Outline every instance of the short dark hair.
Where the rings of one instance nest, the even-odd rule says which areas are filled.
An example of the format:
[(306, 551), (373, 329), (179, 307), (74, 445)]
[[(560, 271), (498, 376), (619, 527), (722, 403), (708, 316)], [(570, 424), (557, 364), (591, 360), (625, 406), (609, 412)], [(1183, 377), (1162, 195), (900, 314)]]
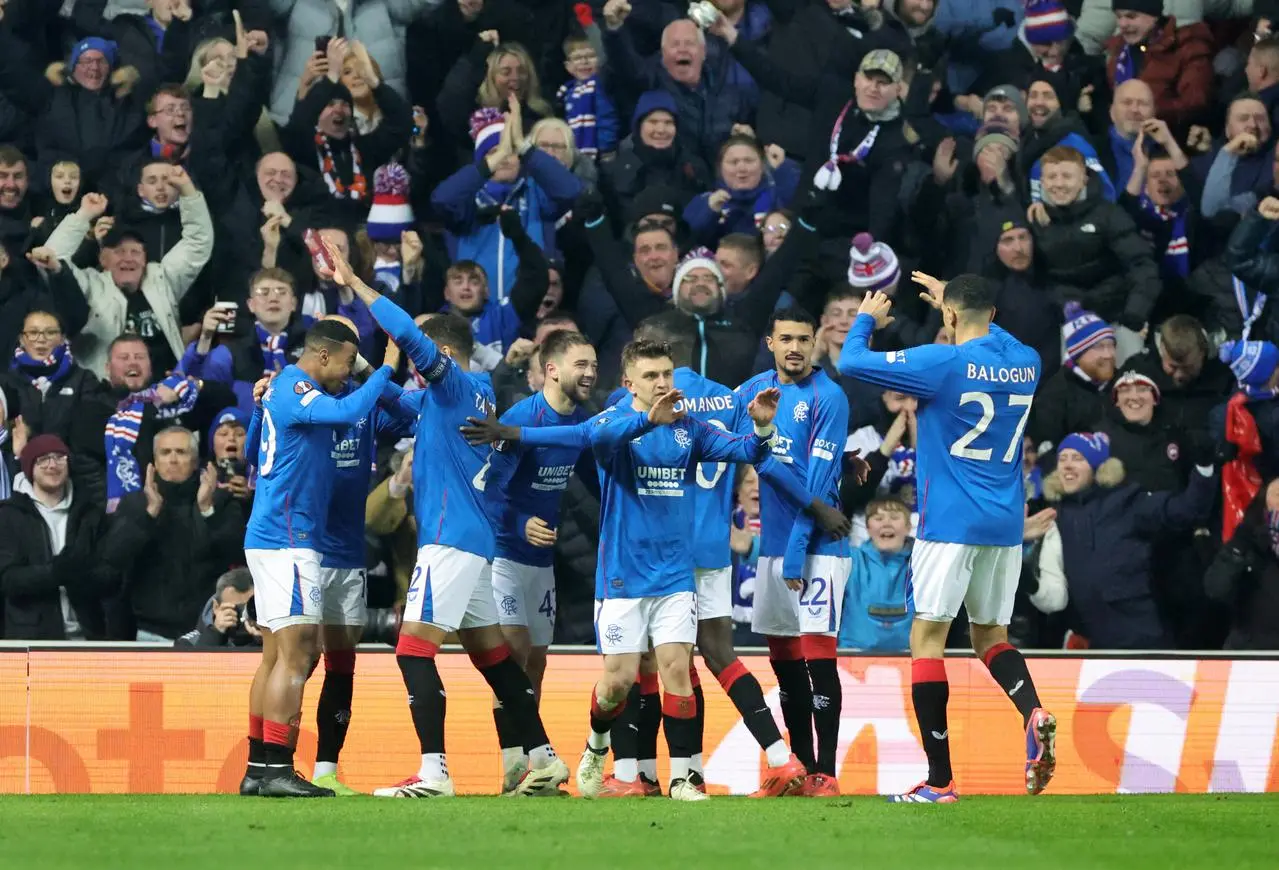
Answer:
[(842, 301), (847, 299), (858, 300), (863, 300), (867, 294), (864, 289), (854, 287), (846, 282), (837, 285), (829, 292), (824, 301), (823, 308), (833, 302)]
[(720, 240), (719, 247), (737, 251), (751, 258), (757, 267), (763, 260), (763, 249), (761, 240), (759, 236), (743, 233), (729, 233)]
[(657, 344), (666, 345), (673, 363), (677, 366), (691, 365), (693, 347), (695, 342), (691, 331), (683, 329), (673, 323), (667, 314), (659, 314), (648, 317), (637, 325), (633, 335), (636, 340), (644, 340)]
[(219, 598), (222, 592), (229, 588), (241, 593), (252, 591), (255, 588), (252, 575), (248, 568), (235, 568), (224, 573), (217, 579), (215, 587), (215, 596)]
[(864, 515), (868, 518), (878, 511), (883, 510), (902, 513), (909, 521), (911, 514), (911, 509), (902, 499), (895, 495), (887, 495), (874, 497), (866, 506)]
[(358, 347), (360, 337), (349, 327), (340, 321), (323, 319), (315, 322), (306, 333), (305, 344), (307, 349), (318, 350), (322, 349), (332, 351), (344, 344), (348, 343)]
[(40, 314), (54, 319), (60, 329), (65, 330), (64, 322), (61, 316), (54, 310), (56, 306), (52, 304), (50, 300), (46, 299), (39, 299), (36, 305), (28, 310), (22, 319), (23, 324), (33, 315)]
[(632, 251), (637, 243), (640, 235), (647, 233), (660, 232), (668, 236), (669, 241), (673, 247), (678, 247), (674, 232), (668, 227), (655, 223), (640, 221), (635, 227), (632, 242)]
[(28, 162), (26, 156), (17, 148), (11, 145), (0, 145), (0, 165), (10, 166), (14, 166), (20, 163), (26, 166)]
[(117, 345), (125, 343), (140, 343), (146, 346), (146, 341), (140, 334), (132, 332), (126, 332), (119, 335), (110, 342), (107, 349), (109, 358)]
[(795, 322), (809, 325), (816, 334), (817, 328), (817, 321), (806, 309), (793, 305), (788, 307), (775, 310), (771, 316), (768, 325), (767, 335), (771, 335), (775, 330), (776, 324), (780, 322)]
[(966, 272), (946, 282), (944, 293), (944, 303), (964, 312), (988, 312), (994, 308), (997, 296), (997, 289), (994, 284), (981, 276)]
[(163, 95), (190, 102), (191, 97), (189, 92), (184, 85), (178, 84), (165, 84), (158, 88), (151, 96), (146, 105), (146, 111), (148, 115), (154, 114), (157, 108), (156, 104), (159, 96)]
[(1197, 351), (1206, 357), (1209, 348), (1207, 336), (1201, 322), (1192, 316), (1185, 314), (1171, 316), (1159, 326), (1157, 333), (1158, 343), (1174, 362), (1184, 362)]
[(1279, 62), (1279, 36), (1272, 34), (1262, 39), (1258, 40), (1251, 48), (1251, 53), (1269, 54), (1269, 63)]
[(438, 345), (449, 347), (459, 354), (469, 358), (474, 350), (474, 333), (470, 321), (458, 315), (450, 313), (441, 313), (426, 320), (421, 326), (422, 333)]
[(624, 373), (630, 365), (639, 360), (649, 360), (667, 358), (673, 359), (670, 346), (664, 342), (659, 342), (646, 339), (634, 339), (625, 346), (621, 355), (621, 367)]
[(549, 333), (544, 340), (540, 349), (543, 364), (550, 359), (559, 357), (575, 346), (592, 345), (588, 338), (580, 332), (567, 329), (558, 329)]

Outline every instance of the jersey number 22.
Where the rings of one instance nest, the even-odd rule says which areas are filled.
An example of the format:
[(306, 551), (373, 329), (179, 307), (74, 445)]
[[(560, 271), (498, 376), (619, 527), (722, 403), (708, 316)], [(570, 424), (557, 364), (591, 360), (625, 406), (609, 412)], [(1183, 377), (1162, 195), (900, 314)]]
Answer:
[[(989, 393), (973, 391), (963, 393), (960, 397), (959, 405), (977, 404), (980, 408), (982, 416), (974, 426), (950, 446), (950, 454), (959, 458), (981, 461), (991, 461), (993, 454), (992, 448), (974, 448), (969, 446), (986, 432), (996, 414), (995, 401)], [(1006, 402), (1010, 408), (1021, 408), (1021, 416), (1012, 438), (1002, 457), (1004, 463), (1012, 462), (1023, 437), (1033, 399), (1032, 395), (1009, 395)]]

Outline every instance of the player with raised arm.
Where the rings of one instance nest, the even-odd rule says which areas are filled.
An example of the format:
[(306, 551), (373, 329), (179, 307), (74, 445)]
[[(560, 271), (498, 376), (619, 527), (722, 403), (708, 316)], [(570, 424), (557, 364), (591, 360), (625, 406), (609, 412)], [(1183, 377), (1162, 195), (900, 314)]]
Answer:
[(514, 723), (529, 754), (530, 768), (514, 791), (521, 796), (556, 792), (569, 776), (567, 765), (556, 755), (546, 735), (529, 679), (512, 658), (498, 623), (491, 584), (491, 563), (495, 549), (494, 530), (484, 502), (489, 451), (476, 450), (455, 433), (468, 414), (485, 414), (495, 406), (491, 384), (467, 371), (474, 338), (469, 322), (452, 314), (437, 315), (418, 327), (406, 312), (368, 287), (335, 248), (325, 244), (338, 282), (351, 288), (416, 367), (426, 383), (425, 389), (401, 395), (400, 403), (418, 416), (413, 462), (415, 515), (420, 518), (418, 559), (410, 583), (396, 654), (408, 693), (410, 709), (422, 754), (418, 773), (395, 785), (373, 791), (380, 797), (441, 797), (455, 794), (444, 753), (445, 695), (434, 655), (448, 633), (454, 631)]
[(331, 455), (333, 426), (349, 426), (369, 414), (393, 372), (384, 365), (360, 388), (341, 399), (330, 395), (344, 388), (357, 357), (358, 336), (344, 323), (321, 320), (308, 331), (303, 354), (296, 364), (285, 367), (270, 385), (262, 399), (262, 427), (255, 498), (245, 537), (245, 558), (254, 579), (257, 619), (270, 633), (250, 694), (250, 737), (262, 740), (255, 765), (253, 757), (240, 793), (256, 793), (266, 796), (297, 797), (333, 796), (333, 790), (315, 786), (295, 772), (293, 756), (304, 686), (319, 650), (324, 578), (320, 553), (336, 471)]
[[(493, 567), (492, 583), (501, 629), (517, 663), (523, 667), (538, 698), (555, 625), (556, 595), (553, 561), (561, 498), (575, 469), (597, 486), (593, 462), (578, 445), (537, 447), (513, 445), (510, 477), (501, 484), (491, 476), (486, 491), (496, 504), (497, 546)], [(576, 425), (590, 416), (579, 405), (588, 400), (598, 373), (595, 349), (584, 335), (570, 330), (556, 330), (546, 338), (540, 350), (546, 383), (541, 391), (515, 404), (501, 417), (501, 424), (517, 427)], [(500, 703), (495, 703), (494, 716), (503, 758), (503, 794), (514, 791), (528, 768), (520, 733)]]
[[(813, 797), (838, 796), (837, 755), (842, 693), (836, 657), (836, 640), (844, 592), (851, 566), (848, 538), (816, 529), (811, 513), (797, 511), (793, 501), (761, 474), (760, 490), (761, 536), (751, 630), (767, 637), (770, 661), (777, 676), (783, 714), (792, 747), (809, 772), (798, 794)], [(772, 449), (775, 459), (791, 467), (810, 492), (832, 505), (838, 505), (849, 412), (845, 391), (811, 361), (817, 323), (804, 309), (790, 308), (774, 312), (766, 339), (776, 367), (745, 382), (735, 392), (744, 403), (766, 388), (781, 391), (776, 423), (778, 430)], [(813, 744), (813, 730), (817, 737), (816, 753)]]
[(1026, 735), (1026, 791), (1037, 795), (1048, 785), (1055, 767), (1056, 718), (1042, 708), (1025, 660), (1008, 642), (1007, 632), (1021, 571), (1025, 495), (1022, 471), (1023, 435), (1042, 368), (1038, 354), (993, 323), (996, 287), (980, 276), (964, 274), (946, 283), (917, 272), (912, 279), (926, 288), (921, 298), (940, 310), (951, 345), (934, 344), (884, 353), (867, 349), (872, 332), (890, 322), (891, 299), (879, 291), (863, 299), (837, 366), (842, 374), (918, 397), (917, 478), (921, 481), (918, 530), (910, 568), (916, 614), (911, 628), (912, 698), (929, 769), (927, 780), (905, 794), (891, 797), (895, 802), (948, 803), (958, 800), (951, 767), (947, 718), (948, 686), (943, 657), (948, 628), (962, 606), (967, 608), (974, 650), (1021, 713)]

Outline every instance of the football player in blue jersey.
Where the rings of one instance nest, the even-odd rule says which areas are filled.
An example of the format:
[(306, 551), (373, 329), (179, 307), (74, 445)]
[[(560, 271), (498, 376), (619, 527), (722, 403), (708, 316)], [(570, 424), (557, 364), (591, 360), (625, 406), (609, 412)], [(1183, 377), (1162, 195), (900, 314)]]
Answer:
[[(502, 482), (490, 477), (486, 491), (496, 503), (497, 547), (492, 572), (492, 583), (501, 629), (516, 661), (524, 668), (538, 697), (555, 626), (556, 592), (553, 562), (561, 499), (575, 470), (598, 489), (593, 461), (578, 445), (539, 447), (513, 445), (509, 477)], [(514, 427), (577, 425), (590, 415), (579, 406), (590, 399), (598, 371), (595, 349), (582, 333), (561, 329), (550, 333), (539, 348), (546, 381), (541, 391), (515, 404), (501, 418), (501, 424)], [(503, 758), (503, 794), (516, 789), (528, 766), (519, 733), (501, 705), (495, 703), (494, 716)]]
[(1022, 470), (1023, 435), (1042, 368), (1038, 354), (993, 323), (997, 288), (981, 276), (966, 274), (945, 283), (917, 271), (912, 278), (926, 288), (921, 297), (940, 311), (951, 345), (932, 344), (900, 351), (874, 352), (867, 348), (872, 332), (890, 322), (891, 298), (878, 292), (864, 298), (839, 360), (840, 373), (918, 397), (917, 477), (920, 482), (918, 531), (909, 571), (916, 613), (911, 630), (912, 698), (929, 768), (928, 779), (894, 801), (948, 803), (958, 800), (951, 767), (946, 709), (949, 693), (943, 655), (950, 624), (963, 605), (967, 611), (973, 648), (1022, 715), (1026, 738), (1025, 785), (1030, 794), (1042, 793), (1054, 773), (1056, 719), (1042, 708), (1024, 657), (1008, 643), (1007, 632), (1021, 571), (1025, 497)]
[(296, 773), (293, 763), (294, 745), (304, 686), (319, 650), (324, 580), (320, 552), (335, 475), (331, 455), (333, 426), (349, 426), (368, 416), (393, 372), (386, 366), (377, 370), (362, 387), (342, 398), (333, 396), (345, 386), (357, 358), (358, 335), (342, 322), (322, 321), (311, 327), (299, 362), (283, 369), (263, 395), (256, 494), (245, 540), (246, 562), (253, 575), (258, 622), (270, 632), (250, 694), (250, 766), (240, 792), (274, 796), (333, 796), (334, 791), (313, 785)]
[[(766, 475), (760, 474), (761, 538), (751, 628), (768, 639), (770, 661), (778, 680), (782, 711), (793, 749), (810, 772), (799, 791), (802, 796), (822, 797), (838, 795), (837, 754), (842, 692), (836, 656), (836, 640), (845, 587), (852, 565), (847, 535), (834, 535), (815, 527), (813, 514), (801, 511)], [(838, 505), (849, 413), (847, 395), (822, 369), (811, 364), (817, 324), (809, 313), (796, 307), (775, 311), (765, 339), (777, 367), (748, 380), (735, 391), (740, 401), (747, 402), (762, 389), (779, 389), (781, 397), (775, 422), (777, 434), (772, 447), (774, 458), (794, 471), (810, 493), (831, 505)], [(813, 731), (818, 739), (814, 753)]]
[(339, 251), (327, 244), (336, 282), (351, 288), (414, 365), (427, 384), (423, 390), (402, 394), (398, 401), (418, 418), (413, 461), (415, 515), (419, 518), (417, 563), (411, 579), (397, 649), (397, 660), (405, 681), (413, 721), (422, 753), (418, 773), (395, 785), (373, 791), (380, 797), (444, 797), (456, 793), (444, 756), (445, 695), (434, 657), (447, 634), (455, 630), (472, 660), (520, 731), (531, 765), (514, 792), (520, 795), (556, 794), (570, 773), (547, 739), (529, 679), (511, 656), (498, 622), (491, 584), (491, 564), (495, 550), (495, 537), (484, 494), (490, 465), (489, 451), (473, 448), (456, 432), (469, 414), (485, 414), (495, 406), (490, 381), (468, 372), (475, 337), (467, 320), (448, 313), (432, 317), (418, 327), (407, 313), (360, 281)]
[[(337, 766), (350, 724), (356, 649), (366, 621), (366, 565), (364, 527), (364, 498), (369, 490), (378, 436), (402, 437), (411, 434), (415, 420), (393, 401), (377, 404), (367, 417), (357, 420), (353, 426), (334, 426), (332, 456), (336, 470), (324, 533), (321, 539), (322, 641), (325, 670), (316, 712), (317, 748), (312, 783), (332, 790), (340, 797), (360, 794), (337, 779)], [(261, 429), (262, 414), (259, 401), (246, 436), (247, 458), (254, 467), (258, 462), (257, 445)], [(383, 362), (395, 372), (399, 362), (399, 349), (390, 341)], [(342, 315), (328, 315), (321, 319), (339, 321), (358, 333), (354, 323)], [(401, 391), (397, 384), (387, 383), (382, 397), (398, 397)], [(348, 381), (339, 395), (347, 395), (358, 387), (354, 381)], [(265, 390), (261, 383), (254, 388), (255, 397)], [(269, 387), (270, 377), (262, 380)]]

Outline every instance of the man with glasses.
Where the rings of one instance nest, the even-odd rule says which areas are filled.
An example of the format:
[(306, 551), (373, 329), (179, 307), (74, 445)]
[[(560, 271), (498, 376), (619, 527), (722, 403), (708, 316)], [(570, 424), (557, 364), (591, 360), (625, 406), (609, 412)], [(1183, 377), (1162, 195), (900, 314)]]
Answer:
[(72, 486), (69, 475), (69, 449), (58, 436), (45, 434), (32, 438), (21, 452), (22, 477), (16, 482), (14, 495), (0, 504), (0, 570), (0, 591), (3, 595), (3, 638), (28, 640), (109, 639), (102, 600), (119, 586), (119, 575), (107, 558), (108, 551), (103, 543), (108, 525), (102, 508)]
[(21, 322), (18, 348), (14, 350), (6, 371), (0, 374), (0, 384), (10, 396), (10, 415), (22, 421), (15, 428), (15, 455), (20, 453), (28, 438), (49, 433), (68, 440), (73, 420), (83, 409), (85, 400), (93, 400), (104, 394), (105, 388), (95, 376), (75, 362), (59, 315), (42, 308), (29, 312)]
[(261, 269), (251, 277), (247, 307), (255, 318), (249, 330), (236, 329), (234, 309), (217, 304), (204, 314), (199, 339), (188, 346), (181, 367), (187, 374), (226, 384), (235, 392), (238, 407), (251, 413), (253, 384), (265, 374), (274, 374), (301, 357), (306, 332), (314, 319), (299, 313), (292, 274), (280, 268)]

